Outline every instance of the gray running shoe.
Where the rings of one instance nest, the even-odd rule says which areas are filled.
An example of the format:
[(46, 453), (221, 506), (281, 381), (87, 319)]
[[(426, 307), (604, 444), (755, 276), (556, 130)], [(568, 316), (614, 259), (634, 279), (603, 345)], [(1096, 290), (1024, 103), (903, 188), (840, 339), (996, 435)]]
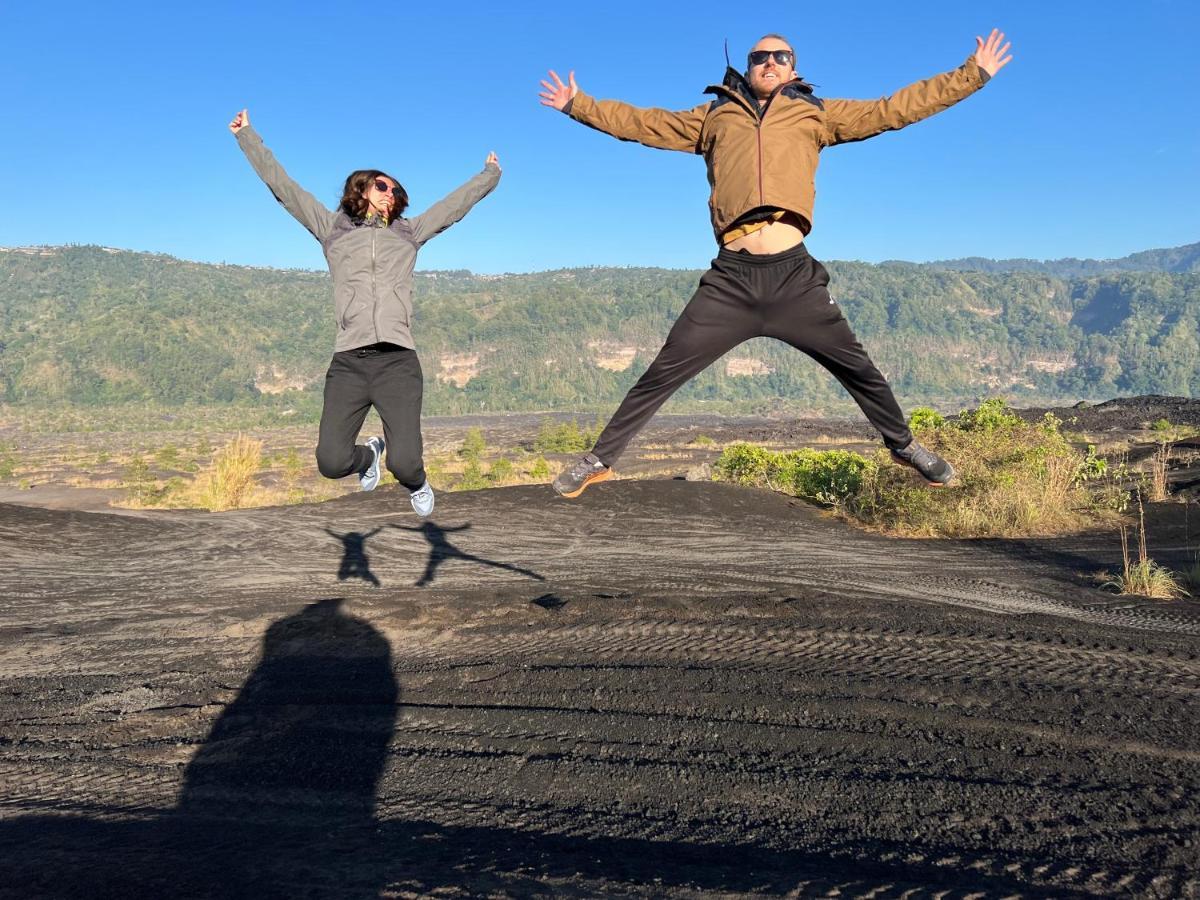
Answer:
[(428, 518), (433, 512), (435, 504), (435, 499), (434, 492), (427, 479), (421, 487), (411, 493), (410, 500), (413, 508), (419, 518)]
[(914, 439), (906, 446), (898, 450), (894, 449), (890, 450), (893, 461), (912, 468), (924, 478), (930, 485), (940, 487), (949, 484), (956, 476), (955, 470), (949, 463), (934, 452), (923, 446)]
[(557, 493), (566, 498), (578, 497), (586, 488), (592, 484), (607, 480), (612, 477), (612, 470), (606, 466), (590, 451), (554, 479), (552, 486)]
[(365, 445), (373, 454), (373, 460), (370, 466), (360, 477), (360, 486), (362, 491), (373, 491), (377, 486), (381, 477), (381, 460), (385, 447), (383, 438), (376, 436), (367, 440)]

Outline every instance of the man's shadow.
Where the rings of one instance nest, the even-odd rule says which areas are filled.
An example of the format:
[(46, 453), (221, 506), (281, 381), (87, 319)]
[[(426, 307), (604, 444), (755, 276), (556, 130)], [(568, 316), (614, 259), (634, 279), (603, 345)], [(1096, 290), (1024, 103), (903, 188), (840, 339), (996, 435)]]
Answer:
[(425, 571), (414, 586), (426, 586), (435, 579), (437, 568), (447, 560), (459, 560), (511, 571), (539, 581), (545, 581), (545, 577), (533, 571), (516, 566), (487, 559), (465, 552), (448, 541), (446, 537), (447, 533), (461, 532), (472, 528), (469, 524), (453, 527), (443, 527), (427, 520), (417, 527), (394, 525), (389, 526), (401, 530), (422, 533), (431, 548)]
[(342, 542), (343, 546), (343, 555), (337, 576), (339, 582), (355, 578), (370, 582), (376, 588), (382, 584), (370, 568), (369, 559), (365, 551), (365, 542), (383, 529), (381, 525), (364, 534), (354, 531), (340, 534), (327, 527), (323, 528), (330, 536)]

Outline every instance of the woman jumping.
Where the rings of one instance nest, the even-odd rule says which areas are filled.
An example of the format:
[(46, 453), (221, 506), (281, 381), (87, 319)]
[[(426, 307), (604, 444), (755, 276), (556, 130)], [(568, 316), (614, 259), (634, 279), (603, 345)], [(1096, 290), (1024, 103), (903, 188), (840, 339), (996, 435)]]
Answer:
[[(497, 185), (501, 172), (495, 152), (488, 154), (483, 171), (412, 220), (401, 217), (408, 204), (407, 192), (394, 178), (376, 169), (354, 171), (347, 177), (338, 210), (330, 211), (289, 177), (251, 126), (245, 109), (228, 125), (249, 161), (279, 202), (320, 242), (332, 276), (337, 334), (334, 356), (327, 372), (316, 456), (320, 473), (331, 480), (358, 473), (363, 491), (374, 490), (380, 478), (380, 464), (386, 448), (386, 467), (411, 494), (411, 504), (419, 517), (428, 517), (434, 509), (434, 494), (424, 471), (420, 417), (423, 388), (422, 373), (411, 333), (412, 283), (416, 254), (426, 241), (456, 222)], [(372, 405), (382, 419), (384, 435), (356, 445), (356, 437)]]

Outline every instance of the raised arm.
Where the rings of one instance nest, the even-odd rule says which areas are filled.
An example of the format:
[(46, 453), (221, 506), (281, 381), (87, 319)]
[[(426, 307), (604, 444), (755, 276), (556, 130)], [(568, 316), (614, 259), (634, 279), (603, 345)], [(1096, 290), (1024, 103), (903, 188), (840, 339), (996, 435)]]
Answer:
[(247, 109), (237, 114), (229, 126), (243, 152), (256, 172), (269, 188), (277, 200), (311, 233), (320, 241), (330, 232), (335, 215), (327, 209), (311, 194), (294, 182), (263, 143), (261, 138), (250, 125)]
[(978, 90), (995, 74), (1013, 58), (1008, 53), (1010, 44), (1004, 42), (1004, 35), (993, 28), (987, 42), (977, 36), (977, 50), (958, 68), (906, 87), (888, 97), (872, 101), (829, 99), (825, 101), (826, 123), (826, 144), (830, 145), (867, 139), (883, 132), (902, 128), (946, 109)]
[(554, 70), (550, 70), (549, 75), (553, 82), (541, 81), (543, 89), (539, 94), (542, 104), (561, 111), (577, 121), (622, 140), (637, 142), (649, 147), (695, 153), (701, 153), (699, 143), (700, 133), (709, 104), (705, 103), (690, 110), (676, 112), (655, 108), (640, 108), (615, 100), (597, 100), (578, 90), (573, 71), (569, 73), (568, 84), (564, 84)]
[(495, 153), (489, 153), (482, 171), (420, 215), (409, 220), (417, 244), (422, 244), (463, 218), (476, 203), (492, 191), (500, 180), (501, 170)]

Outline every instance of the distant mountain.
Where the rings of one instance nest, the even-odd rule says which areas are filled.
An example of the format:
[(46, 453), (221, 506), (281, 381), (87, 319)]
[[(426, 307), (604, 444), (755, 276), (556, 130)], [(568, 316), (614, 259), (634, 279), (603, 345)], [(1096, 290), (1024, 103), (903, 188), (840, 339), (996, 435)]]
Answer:
[(1118, 259), (1101, 260), (1068, 258), (1053, 260), (1014, 259), (996, 260), (978, 257), (939, 261), (913, 265), (931, 268), (998, 273), (1021, 272), (1034, 272), (1062, 278), (1083, 278), (1128, 272), (1200, 273), (1200, 242), (1173, 248), (1143, 251)]
[[(164, 256), (92, 247), (0, 249), (0, 404), (256, 404), (311, 417), (317, 412), (334, 336), (329, 280), (324, 273), (193, 263)], [(830, 262), (832, 293), (905, 404), (952, 406), (997, 393), (1025, 403), (1101, 399), (1124, 394), (1200, 395), (1200, 273), (1132, 272), (1067, 278), (1034, 271), (992, 272), (925, 265)], [(649, 362), (697, 284), (699, 272), (643, 268), (588, 268), (515, 275), (474, 275), (465, 271), (417, 273), (414, 330), (426, 378), (426, 413), (534, 410), (611, 410)], [(729, 412), (776, 410), (784, 404), (810, 409), (846, 408), (846, 393), (818, 365), (778, 341), (757, 339), (734, 350), (678, 393), (672, 408)], [(1184, 261), (1179, 251), (1151, 251), (1132, 258)]]

